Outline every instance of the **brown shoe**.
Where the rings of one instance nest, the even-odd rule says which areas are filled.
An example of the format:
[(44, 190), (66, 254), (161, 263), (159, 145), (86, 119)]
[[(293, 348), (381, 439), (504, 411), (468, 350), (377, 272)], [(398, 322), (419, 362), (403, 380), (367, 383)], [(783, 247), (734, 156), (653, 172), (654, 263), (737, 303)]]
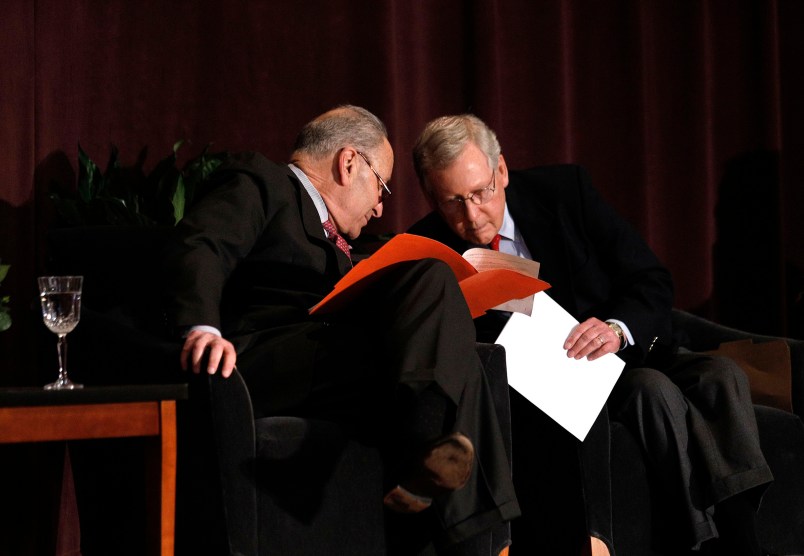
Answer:
[(427, 449), (419, 461), (414, 475), (390, 491), (384, 498), (384, 504), (392, 510), (404, 513), (418, 513), (431, 505), (433, 497), (460, 489), (468, 482), (472, 469), (474, 457), (474, 448), (469, 438), (460, 433), (452, 433), (433, 442)]

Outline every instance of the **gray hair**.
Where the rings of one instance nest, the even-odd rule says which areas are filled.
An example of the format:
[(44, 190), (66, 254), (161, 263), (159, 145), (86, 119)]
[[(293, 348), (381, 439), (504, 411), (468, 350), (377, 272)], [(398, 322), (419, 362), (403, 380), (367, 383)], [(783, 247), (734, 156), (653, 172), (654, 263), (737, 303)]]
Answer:
[(294, 143), (294, 152), (303, 152), (317, 159), (333, 154), (347, 145), (353, 145), (357, 150), (369, 152), (382, 143), (388, 136), (386, 127), (375, 115), (363, 108), (351, 105), (341, 105), (309, 122), (300, 131)]
[(425, 193), (429, 196), (431, 192), (425, 176), (431, 171), (444, 169), (455, 161), (461, 154), (469, 142), (474, 143), (488, 158), (489, 167), (496, 172), (501, 150), (500, 145), (495, 133), (479, 118), (471, 114), (444, 116), (431, 121), (427, 124), (417, 140), (413, 150), (413, 162), (416, 173)]

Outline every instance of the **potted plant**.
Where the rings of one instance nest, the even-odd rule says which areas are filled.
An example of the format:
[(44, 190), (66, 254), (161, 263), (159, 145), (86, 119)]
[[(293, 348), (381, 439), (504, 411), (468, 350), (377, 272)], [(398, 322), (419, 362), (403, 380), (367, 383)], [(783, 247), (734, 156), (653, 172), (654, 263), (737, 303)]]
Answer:
[(83, 309), (114, 315), (141, 329), (156, 331), (163, 323), (159, 309), (160, 282), (159, 267), (161, 249), (170, 230), (183, 216), (187, 208), (202, 195), (205, 180), (221, 163), (226, 153), (210, 153), (209, 144), (180, 168), (177, 164), (179, 150), (187, 143), (181, 141), (174, 143), (171, 154), (157, 162), (149, 173), (144, 170), (146, 150), (141, 151), (133, 165), (122, 165), (117, 147), (112, 146), (109, 159), (103, 171), (79, 145), (78, 162), (78, 180), (75, 188), (66, 191), (52, 190), (50, 196), (55, 204), (58, 220), (57, 225), (48, 234), (48, 271), (57, 274), (79, 274), (84, 276)]
[(209, 153), (209, 144), (196, 156), (187, 161), (181, 169), (177, 168), (178, 152), (186, 141), (178, 141), (173, 146), (172, 153), (158, 162), (147, 175), (143, 168), (147, 152), (144, 148), (132, 166), (121, 166), (118, 148), (113, 145), (105, 171), (101, 171), (97, 164), (86, 154), (79, 144), (78, 168), (79, 174), (76, 190), (67, 192), (52, 191), (50, 195), (55, 204), (62, 225), (67, 227), (104, 225), (163, 226), (172, 226), (182, 218), (185, 210), (196, 199), (205, 180), (221, 163), (225, 153)]

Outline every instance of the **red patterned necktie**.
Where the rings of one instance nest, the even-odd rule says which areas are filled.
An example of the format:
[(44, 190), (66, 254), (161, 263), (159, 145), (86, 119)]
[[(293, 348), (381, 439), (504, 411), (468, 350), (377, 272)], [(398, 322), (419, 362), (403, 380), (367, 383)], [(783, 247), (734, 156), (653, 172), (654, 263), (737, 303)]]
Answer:
[(499, 251), (499, 246), (501, 238), (501, 234), (497, 234), (492, 240), (489, 246), (492, 250)]
[(327, 232), (328, 238), (333, 243), (351, 259), (349, 247), (348, 243), (345, 240), (337, 231), (331, 220), (327, 220), (322, 223), (323, 228)]

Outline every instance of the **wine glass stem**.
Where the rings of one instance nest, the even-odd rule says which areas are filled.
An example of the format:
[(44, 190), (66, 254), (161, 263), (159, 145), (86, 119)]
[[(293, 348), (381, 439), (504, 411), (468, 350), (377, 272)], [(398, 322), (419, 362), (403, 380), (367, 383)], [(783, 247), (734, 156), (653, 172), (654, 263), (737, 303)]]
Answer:
[(60, 383), (66, 382), (67, 378), (66, 360), (67, 352), (66, 334), (59, 334), (58, 337), (57, 350), (58, 348), (59, 370), (59, 377), (58, 379)]

